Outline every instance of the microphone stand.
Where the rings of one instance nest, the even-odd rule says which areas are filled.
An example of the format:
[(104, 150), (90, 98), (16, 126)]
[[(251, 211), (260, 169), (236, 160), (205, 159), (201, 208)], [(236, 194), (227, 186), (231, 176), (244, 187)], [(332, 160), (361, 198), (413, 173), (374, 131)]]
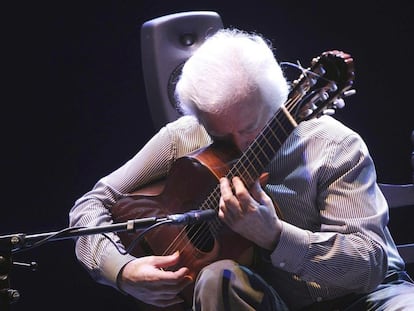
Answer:
[[(60, 231), (28, 235), (23, 233), (19, 233), (0, 236), (0, 310), (7, 311), (11, 304), (19, 300), (20, 294), (18, 290), (10, 289), (10, 271), (13, 264), (12, 256), (12, 252), (21, 249), (29, 249), (34, 243), (43, 241), (46, 242), (73, 238), (81, 236), (111, 232), (119, 232), (121, 231), (134, 232), (135, 230), (148, 228), (153, 225), (159, 224), (178, 223), (169, 217), (149, 217), (145, 218), (130, 220), (126, 222), (113, 224), (104, 226), (84, 227), (72, 227)], [(32, 267), (35, 271), (36, 263), (27, 264), (17, 263), (16, 264)]]

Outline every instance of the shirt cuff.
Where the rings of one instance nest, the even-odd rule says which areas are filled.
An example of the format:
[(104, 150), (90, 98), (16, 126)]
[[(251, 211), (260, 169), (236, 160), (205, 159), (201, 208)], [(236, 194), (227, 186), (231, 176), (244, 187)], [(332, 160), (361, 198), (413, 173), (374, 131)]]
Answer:
[(280, 237), (279, 241), (275, 249), (270, 256), (273, 266), (292, 273), (296, 273), (302, 264), (310, 246), (310, 236), (308, 231), (299, 228), (286, 222), (283, 222), (283, 228)]
[(129, 262), (137, 258), (129, 254), (122, 255), (118, 251), (112, 252), (108, 250), (102, 258), (101, 274), (104, 280), (102, 280), (105, 284), (113, 287), (118, 290), (122, 292), (120, 288), (118, 287), (117, 282), (118, 275), (122, 268)]

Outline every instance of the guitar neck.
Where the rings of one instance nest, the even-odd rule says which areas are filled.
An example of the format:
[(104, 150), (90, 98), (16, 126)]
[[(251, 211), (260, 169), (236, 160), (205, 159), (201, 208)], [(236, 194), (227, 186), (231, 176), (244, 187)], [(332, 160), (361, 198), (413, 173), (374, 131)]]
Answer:
[(249, 187), (257, 180), (264, 171), (265, 167), (270, 163), (272, 159), (294, 129), (297, 124), (291, 115), (283, 105), (272, 118), (253, 142), (228, 172), (227, 177), (230, 178), (237, 176), (241, 177), (245, 184)]
[[(353, 60), (350, 55), (340, 51), (334, 50), (325, 52), (318, 57), (312, 60), (312, 66), (307, 69), (302, 69), (302, 73), (298, 79), (293, 82), (293, 87), (290, 92), (287, 100), (270, 120), (258, 136), (235, 162), (226, 175), (230, 179), (236, 176), (240, 177), (246, 186), (250, 188), (260, 176), (289, 136), (300, 122), (321, 116), (328, 109), (336, 109), (335, 100), (342, 97), (352, 86), (354, 78), (354, 71)], [(220, 194), (219, 184), (203, 203), (203, 209), (218, 205)]]

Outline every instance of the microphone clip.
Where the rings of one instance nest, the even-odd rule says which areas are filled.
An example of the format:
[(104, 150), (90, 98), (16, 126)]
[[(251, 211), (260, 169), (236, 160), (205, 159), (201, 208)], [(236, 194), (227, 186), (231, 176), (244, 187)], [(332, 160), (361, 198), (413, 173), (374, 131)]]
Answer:
[(167, 216), (167, 220), (171, 220), (170, 224), (176, 224), (191, 225), (199, 222), (211, 220), (217, 215), (216, 211), (213, 209), (208, 209), (204, 210), (192, 210), (188, 212), (181, 214), (175, 214)]

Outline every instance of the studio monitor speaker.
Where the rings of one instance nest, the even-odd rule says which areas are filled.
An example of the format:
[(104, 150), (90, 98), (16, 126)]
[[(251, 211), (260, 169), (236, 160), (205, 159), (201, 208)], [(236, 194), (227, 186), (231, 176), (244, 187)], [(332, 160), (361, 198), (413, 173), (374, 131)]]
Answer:
[(182, 114), (174, 99), (174, 93), (176, 81), (180, 74), (183, 64), (204, 41), (206, 37), (211, 35), (223, 27), (221, 17), (216, 12), (208, 11), (192, 11), (188, 12), (175, 13), (150, 20), (144, 23), (141, 28), (141, 37), (142, 65), (148, 104), (155, 129), (157, 130), (167, 123), (176, 119)]

